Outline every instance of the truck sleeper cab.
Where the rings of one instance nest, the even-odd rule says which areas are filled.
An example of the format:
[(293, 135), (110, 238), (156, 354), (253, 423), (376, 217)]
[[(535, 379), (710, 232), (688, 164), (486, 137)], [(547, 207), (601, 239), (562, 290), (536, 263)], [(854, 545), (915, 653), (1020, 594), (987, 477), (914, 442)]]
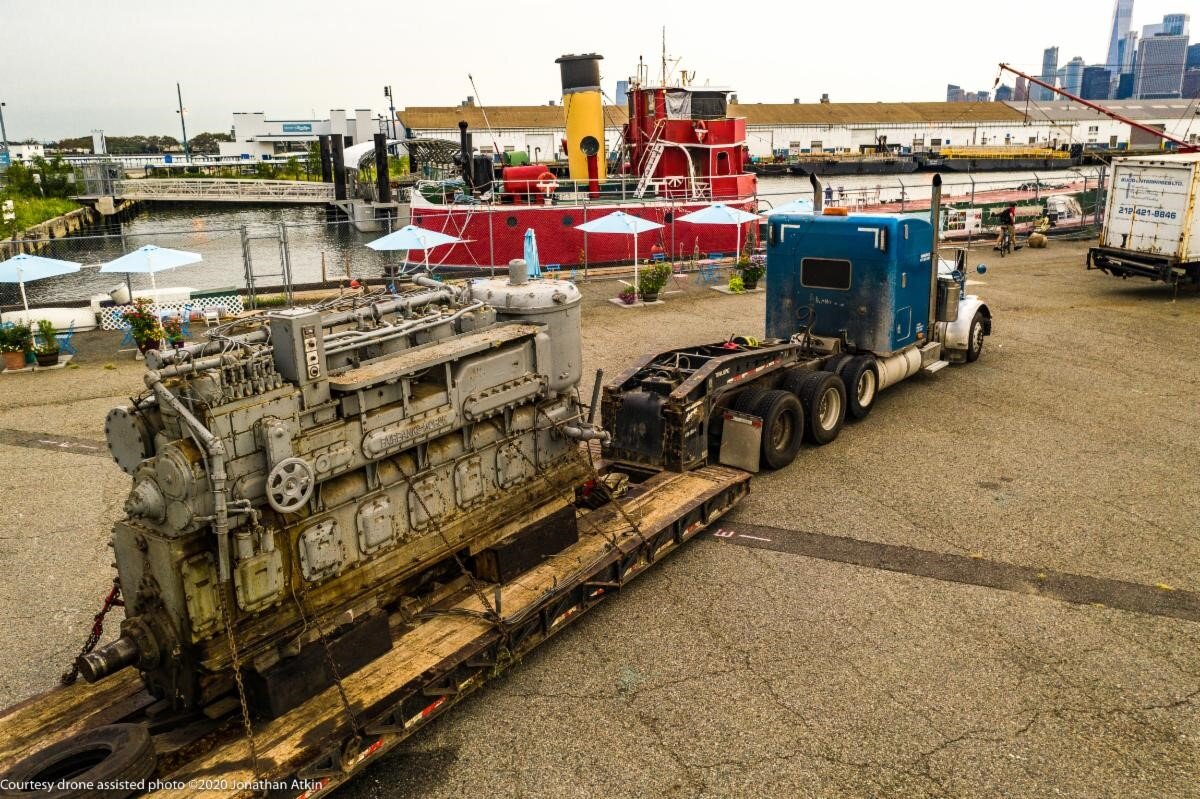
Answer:
[(976, 361), (991, 327), (991, 312), (979, 298), (965, 294), (963, 273), (947, 266), (937, 281), (936, 314), (931, 318), (931, 226), (922, 219), (887, 215), (853, 216), (779, 215), (769, 221), (765, 340), (744, 337), (645, 356), (604, 388), (603, 420), (613, 439), (604, 448), (605, 457), (633, 468), (688, 470), (714, 461), (752, 471), (786, 466), (796, 456), (802, 437), (819, 446), (835, 439), (847, 415), (858, 420), (868, 415), (879, 391), (924, 370), (935, 373), (949, 363)]

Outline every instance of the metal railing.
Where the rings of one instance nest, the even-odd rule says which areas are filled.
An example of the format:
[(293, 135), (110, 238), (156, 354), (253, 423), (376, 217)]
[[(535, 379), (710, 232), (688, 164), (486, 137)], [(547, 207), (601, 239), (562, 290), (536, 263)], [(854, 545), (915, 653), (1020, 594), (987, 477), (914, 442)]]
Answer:
[(158, 201), (200, 201), (277, 203), (328, 203), (334, 200), (334, 188), (332, 184), (306, 181), (200, 179), (125, 179), (113, 181), (113, 195), (119, 199)]

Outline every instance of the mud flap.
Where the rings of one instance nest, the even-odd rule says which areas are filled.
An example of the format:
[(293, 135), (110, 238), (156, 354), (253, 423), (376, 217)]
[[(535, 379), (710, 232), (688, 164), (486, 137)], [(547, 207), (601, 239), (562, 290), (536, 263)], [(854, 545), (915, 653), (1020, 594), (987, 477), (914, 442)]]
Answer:
[(760, 458), (763, 422), (759, 417), (730, 410), (724, 410), (719, 461), (722, 464), (754, 473), (760, 472)]

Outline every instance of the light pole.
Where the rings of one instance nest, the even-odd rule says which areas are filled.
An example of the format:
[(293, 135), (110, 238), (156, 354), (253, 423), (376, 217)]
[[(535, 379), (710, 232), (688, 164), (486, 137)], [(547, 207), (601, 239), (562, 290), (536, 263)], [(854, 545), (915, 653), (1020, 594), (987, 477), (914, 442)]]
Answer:
[(190, 153), (186, 129), (185, 114), (185, 110), (183, 106), (180, 85), (177, 81), (178, 113), (180, 116), (182, 132), (184, 153), (185, 157), (190, 160)]
[(384, 87), (384, 95), (389, 101), (389, 128), (387, 132), (390, 138), (398, 138), (396, 135), (396, 123), (394, 99), (392, 87), (389, 85)]
[(5, 154), (6, 163), (9, 159), (9, 151), (6, 131), (4, 123), (3, 109), (7, 103), (0, 101), (0, 143), (2, 143), (2, 148)]

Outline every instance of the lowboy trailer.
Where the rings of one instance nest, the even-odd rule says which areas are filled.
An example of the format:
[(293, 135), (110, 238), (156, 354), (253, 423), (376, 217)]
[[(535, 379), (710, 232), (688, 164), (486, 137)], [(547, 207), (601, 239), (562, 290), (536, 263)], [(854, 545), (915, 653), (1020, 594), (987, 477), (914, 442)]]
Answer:
[[(149, 378), (163, 406), (142, 399), (109, 419), (114, 456), (136, 479), (118, 534), (131, 529), (129, 550), (117, 548), (118, 564), (142, 576), (119, 639), (82, 655), (77, 666), (93, 682), (67, 684), (0, 712), (0, 799), (48, 787), (52, 796), (315, 797), (329, 793), (728, 512), (749, 490), (750, 472), (787, 466), (805, 437), (821, 445), (835, 439), (846, 417), (865, 418), (879, 391), (915, 374), (977, 359), (992, 323), (988, 305), (966, 291), (962, 271), (935, 269), (937, 240), (928, 222), (902, 216), (775, 216), (769, 223), (766, 338), (743, 337), (646, 356), (605, 386), (599, 376), (586, 419), (575, 390), (579, 364), (577, 296), (568, 285), (528, 284), (519, 262), (507, 283), (486, 280), (464, 289), (428, 284), (407, 299), (325, 315), (288, 311), (249, 331), (177, 356), (172, 374), (191, 376), (208, 363), (207, 383), (164, 382), (171, 364), (158, 363)], [(232, 417), (232, 451), (279, 472), (279, 481), (247, 482), (234, 507), (254, 525), (222, 544), (203, 524), (176, 507), (160, 515), (155, 485), (180, 498), (182, 479), (206, 482), (211, 458), (174, 471), (179, 416), (216, 455), (223, 413), (251, 408), (261, 393), (290, 397), (304, 415), (264, 417), (257, 439)], [(369, 602), (307, 616), (304, 596), (321, 581), (346, 581), (387, 554), (420, 544), (434, 512), (449, 520), (483, 507), (471, 497), (519, 490), (544, 499), (498, 531), (485, 526), (436, 553), (423, 577), (385, 595), (372, 583)], [(216, 590), (232, 662), (198, 674), (190, 690), (172, 693), (181, 645), (163, 652), (136, 621), (147, 616), (162, 636), (202, 616), (195, 598), (199, 589)], [(226, 606), (246, 607), (255, 563), (282, 559), (274, 579), (289, 579), (304, 630), (277, 651), (262, 643), (264, 622), (291, 623), (279, 604), (261, 604), (235, 629)], [(152, 564), (153, 536), (177, 543), (183, 533), (191, 544), (182, 562), (189, 600), (169, 616), (154, 591), (177, 577), (166, 546)], [(497, 432), (536, 433), (522, 466), (482, 424), (492, 418)], [(336, 469), (366, 468), (367, 482), (339, 493), (312, 484)], [(310, 449), (307, 436), (362, 440), (359, 450)], [(382, 458), (414, 449), (389, 482)], [(270, 654), (247, 661), (232, 644), (239, 639)], [(218, 561), (201, 582), (188, 577), (201, 557)], [(322, 572), (313, 566), (334, 556), (362, 560)], [(419, 487), (445, 471), (447, 495)], [(563, 474), (585, 478), (568, 501)], [(348, 507), (345, 536), (329, 518)], [(430, 414), (450, 433), (431, 439)], [(361, 410), (372, 401), (387, 410), (382, 419)], [(211, 405), (174, 402), (191, 391)], [(495, 478), (478, 470), (482, 456), (497, 469)], [(390, 504), (409, 505), (407, 514), (390, 513)]]

